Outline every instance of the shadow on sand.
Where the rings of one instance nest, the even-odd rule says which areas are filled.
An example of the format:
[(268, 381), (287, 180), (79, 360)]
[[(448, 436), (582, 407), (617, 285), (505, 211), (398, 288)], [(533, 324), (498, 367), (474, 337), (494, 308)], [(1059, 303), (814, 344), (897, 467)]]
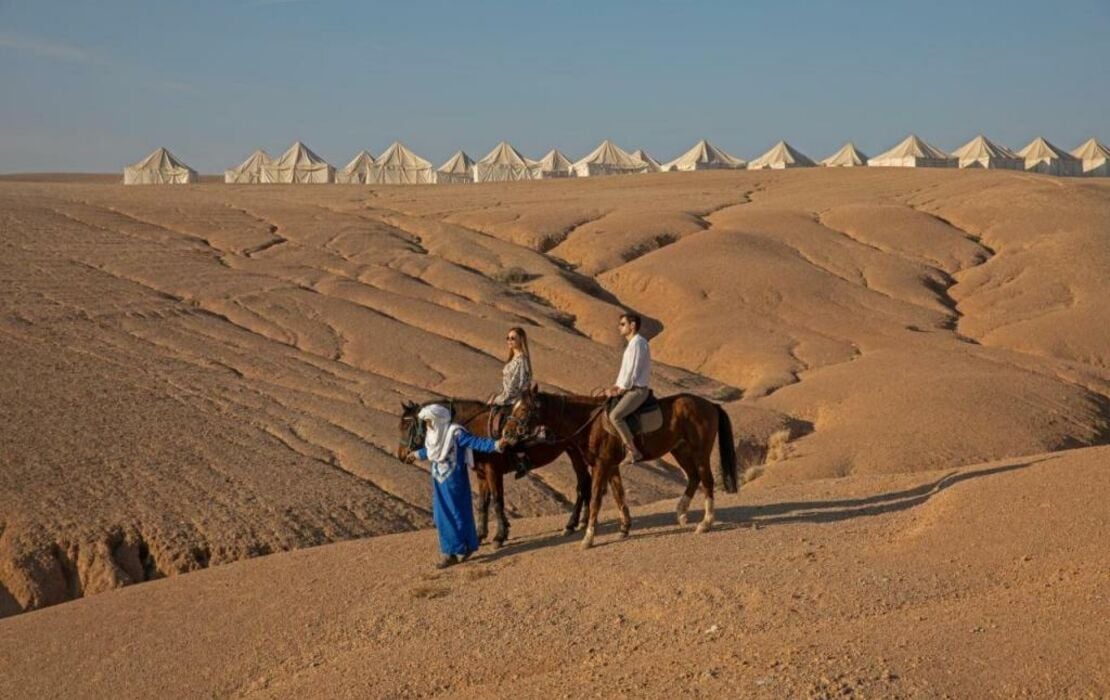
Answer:
[[(794, 523), (828, 523), (907, 510), (922, 504), (938, 493), (961, 482), (1023, 469), (1033, 465), (1056, 459), (1058, 454), (1036, 460), (970, 471), (952, 472), (932, 482), (908, 489), (859, 498), (821, 501), (800, 501), (754, 505), (738, 505), (718, 509), (714, 532), (750, 527), (762, 528)], [(632, 540), (691, 535), (701, 513), (692, 509), (689, 526), (677, 526), (674, 513), (655, 513), (638, 517), (633, 512), (633, 533), (626, 540), (612, 539), (595, 543), (594, 549)], [(502, 549), (495, 551), (483, 550), (475, 559), (482, 563), (491, 563), (505, 557), (545, 548), (575, 543), (582, 536), (580, 530), (573, 535), (546, 533), (507, 543)], [(598, 525), (598, 535), (617, 534), (617, 524), (611, 516)], [(637, 529), (661, 528), (669, 525), (675, 526), (666, 530), (636, 533)]]

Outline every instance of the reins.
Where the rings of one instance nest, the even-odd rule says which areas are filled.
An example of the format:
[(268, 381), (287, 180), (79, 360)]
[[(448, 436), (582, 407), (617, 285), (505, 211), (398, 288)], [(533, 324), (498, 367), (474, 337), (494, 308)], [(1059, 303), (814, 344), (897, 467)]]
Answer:
[[(568, 442), (592, 424), (595, 419), (603, 412), (606, 407), (606, 402), (603, 402), (591, 412), (585, 423), (563, 440)], [(567, 396), (560, 393), (559, 397), (561, 402), (561, 412), (566, 413)]]

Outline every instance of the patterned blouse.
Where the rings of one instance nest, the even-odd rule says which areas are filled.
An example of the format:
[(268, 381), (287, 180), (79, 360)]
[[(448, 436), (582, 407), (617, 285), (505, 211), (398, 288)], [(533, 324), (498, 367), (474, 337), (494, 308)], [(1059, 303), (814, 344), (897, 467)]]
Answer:
[(532, 383), (532, 377), (530, 363), (526, 355), (518, 354), (503, 367), (503, 391), (495, 397), (494, 403), (499, 405), (514, 404)]

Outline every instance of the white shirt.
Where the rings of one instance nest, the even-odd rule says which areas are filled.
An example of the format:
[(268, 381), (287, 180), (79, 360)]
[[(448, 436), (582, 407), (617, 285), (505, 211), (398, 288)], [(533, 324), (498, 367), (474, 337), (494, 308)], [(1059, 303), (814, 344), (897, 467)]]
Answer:
[(637, 332), (629, 340), (623, 355), (620, 369), (616, 383), (617, 387), (623, 390), (627, 390), (634, 387), (648, 387), (650, 382), (651, 360), (648, 341)]

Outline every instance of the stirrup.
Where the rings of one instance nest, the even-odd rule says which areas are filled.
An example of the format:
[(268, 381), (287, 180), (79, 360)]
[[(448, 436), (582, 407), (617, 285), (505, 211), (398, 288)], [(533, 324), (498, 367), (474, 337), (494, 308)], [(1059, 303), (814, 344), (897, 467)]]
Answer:
[(634, 447), (625, 447), (625, 456), (619, 464), (619, 466), (626, 466), (638, 463), (643, 460), (643, 455)]

